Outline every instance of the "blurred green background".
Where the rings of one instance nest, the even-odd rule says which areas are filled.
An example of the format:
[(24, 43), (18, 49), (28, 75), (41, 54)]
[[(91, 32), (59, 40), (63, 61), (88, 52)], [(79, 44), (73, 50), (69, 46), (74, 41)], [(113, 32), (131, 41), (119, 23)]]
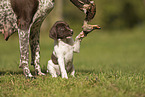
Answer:
[[(135, 27), (145, 26), (145, 0), (95, 0), (93, 1), (97, 4), (96, 5), (97, 10), (96, 15), (92, 21), (91, 20), (90, 24), (97, 24), (101, 26), (102, 28), (102, 30), (116, 30), (131, 29)], [(85, 19), (85, 14), (82, 12), (69, 1), (71, 0), (55, 0), (56, 4), (54, 9), (49, 15), (43, 24), (42, 28), (42, 32), (47, 32), (55, 21), (59, 20), (63, 20), (70, 24), (71, 27), (73, 27), (73, 29), (77, 29), (81, 30), (81, 27), (83, 23), (84, 17)]]

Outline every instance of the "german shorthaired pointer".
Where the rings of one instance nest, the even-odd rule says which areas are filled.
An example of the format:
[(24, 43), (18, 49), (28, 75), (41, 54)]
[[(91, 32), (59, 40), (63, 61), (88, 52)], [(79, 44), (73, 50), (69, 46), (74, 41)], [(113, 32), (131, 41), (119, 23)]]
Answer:
[[(13, 33), (18, 32), (19, 37), (20, 53), (20, 65), (19, 67), (23, 69), (23, 72), (26, 77), (33, 77), (30, 72), (28, 64), (29, 64), (29, 45), (30, 43), (31, 51), (31, 64), (34, 65), (35, 69), (35, 73), (39, 75), (45, 75), (45, 74), (41, 72), (40, 63), (39, 58), (40, 60), (40, 51), (39, 40), (40, 28), (42, 23), (45, 18), (50, 12), (53, 9), (54, 5), (54, 0), (0, 0), (0, 34), (1, 32), (4, 36), (4, 39), (7, 40)], [(93, 18), (96, 12), (95, 5), (93, 1), (87, 0), (70, 0), (72, 3), (86, 14), (86, 19), (85, 17), (83, 29), (87, 31), (88, 30), (92, 29), (92, 25), (88, 25), (87, 23)]]
[(67, 72), (71, 72), (70, 73), (73, 77), (75, 73), (75, 69), (73, 63), (73, 52), (78, 53), (79, 53), (80, 48), (80, 44), (82, 40), (87, 34), (95, 29), (100, 29), (100, 27), (96, 25), (96, 27), (91, 29), (90, 30), (90, 31), (86, 33), (87, 32), (83, 31), (75, 38), (75, 42), (72, 37), (73, 33), (73, 32), (72, 28), (71, 30), (68, 24), (62, 21), (57, 21), (59, 22), (56, 22), (53, 26), (50, 31), (50, 35), (49, 33), (50, 38), (54, 39), (54, 50), (51, 56), (51, 60), (48, 61), (48, 63), (47, 68), (49, 72), (52, 76), (52, 77), (56, 77), (61, 74), (62, 78), (64, 78), (68, 79)]

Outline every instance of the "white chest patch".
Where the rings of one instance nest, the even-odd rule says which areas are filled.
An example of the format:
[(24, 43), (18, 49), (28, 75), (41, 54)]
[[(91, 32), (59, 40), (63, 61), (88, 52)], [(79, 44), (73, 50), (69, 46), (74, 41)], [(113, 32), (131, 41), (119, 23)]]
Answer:
[(65, 64), (66, 65), (72, 64), (73, 58), (73, 49), (74, 47), (73, 46), (74, 42), (72, 38), (71, 39), (63, 40), (59, 40), (55, 42), (54, 51), (54, 53), (57, 58), (62, 57), (64, 58)]

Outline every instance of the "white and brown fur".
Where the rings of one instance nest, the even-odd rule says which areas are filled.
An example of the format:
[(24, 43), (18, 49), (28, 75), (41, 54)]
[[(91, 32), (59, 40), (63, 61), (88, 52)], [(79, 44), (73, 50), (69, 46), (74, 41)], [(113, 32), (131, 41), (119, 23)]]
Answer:
[[(35, 69), (35, 74), (41, 75), (45, 75), (45, 74), (41, 72), (40, 63), (40, 48), (39, 44), (40, 30), (41, 25), (46, 16), (48, 15), (53, 8), (54, 6), (54, 1), (56, 0), (0, 0), (0, 34), (1, 32), (4, 36), (4, 39), (7, 40), (13, 33), (18, 32), (19, 37), (20, 53), (20, 63), (19, 67), (23, 69), (23, 72), (26, 77), (33, 77), (30, 72), (28, 64), (29, 64), (29, 44), (31, 48), (31, 64), (34, 65)], [(83, 29), (87, 30), (85, 31), (92, 29), (92, 27), (96, 27), (97, 26), (93, 26), (87, 25), (88, 21), (92, 20), (94, 18), (96, 11), (95, 3), (89, 0), (70, 0), (74, 5), (86, 14), (86, 16), (84, 24)]]
[(48, 63), (47, 68), (49, 72), (52, 76), (52, 77), (56, 77), (60, 75), (61, 75), (63, 79), (64, 78), (68, 79), (67, 72), (69, 72), (73, 77), (75, 73), (75, 69), (73, 63), (73, 53), (76, 52), (74, 53), (79, 53), (80, 49), (80, 45), (82, 38), (83, 40), (84, 34), (83, 36), (82, 32), (75, 38), (75, 42), (72, 37), (73, 33), (73, 32), (72, 28), (71, 30), (68, 24), (62, 21), (59, 21), (55, 23), (50, 31), (50, 36), (53, 40), (54, 38), (54, 48), (51, 58), (52, 59), (48, 61)]
[(13, 33), (18, 32), (19, 37), (20, 53), (20, 63), (19, 67), (23, 69), (23, 72), (26, 77), (33, 77), (29, 69), (29, 65), (28, 67), (29, 61), (29, 45), (30, 43), (31, 51), (31, 64), (34, 65), (35, 70), (35, 74), (41, 75), (45, 75), (45, 74), (41, 72), (40, 63), (40, 49), (39, 42), (40, 28), (42, 23), (45, 18), (53, 8), (54, 6), (54, 0), (0, 0), (0, 34), (1, 32), (4, 36), (4, 39), (7, 40)]

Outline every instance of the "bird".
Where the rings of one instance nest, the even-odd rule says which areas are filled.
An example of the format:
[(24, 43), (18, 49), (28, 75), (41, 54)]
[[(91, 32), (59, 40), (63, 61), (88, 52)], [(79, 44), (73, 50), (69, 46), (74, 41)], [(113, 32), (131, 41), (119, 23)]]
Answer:
[(96, 13), (96, 6), (94, 2), (95, 1), (85, 0), (70, 0), (74, 5), (86, 14), (85, 21), (89, 21), (93, 19)]
[(91, 25), (87, 23), (92, 20), (94, 17), (96, 13), (96, 3), (95, 5), (94, 1), (88, 0), (70, 0), (74, 5), (86, 14), (86, 16), (84, 20), (83, 26), (82, 27), (84, 32), (87, 33), (88, 33), (94, 30), (95, 29), (101, 29), (101, 27), (97, 25)]

